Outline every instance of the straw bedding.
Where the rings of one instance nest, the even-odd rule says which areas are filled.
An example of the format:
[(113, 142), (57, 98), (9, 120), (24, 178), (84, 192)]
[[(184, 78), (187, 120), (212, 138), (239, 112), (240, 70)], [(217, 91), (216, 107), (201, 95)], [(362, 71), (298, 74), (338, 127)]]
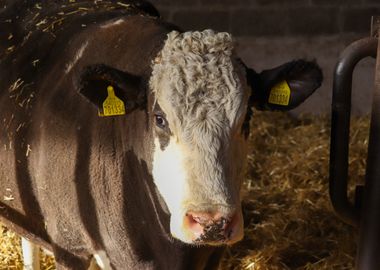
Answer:
[[(304, 116), (299, 119), (295, 119), (284, 113), (260, 113), (254, 115), (250, 139), (251, 153), (248, 159), (249, 163), (246, 180), (244, 184), (245, 198), (243, 202), (245, 223), (246, 227), (244, 240), (228, 249), (222, 263), (222, 270), (231, 269), (269, 270), (303, 269), (308, 270), (334, 269), (341, 270), (354, 268), (356, 231), (343, 223), (336, 217), (331, 208), (328, 195), (329, 121), (327, 117), (315, 117)], [(350, 168), (351, 190), (354, 182), (362, 182), (365, 174), (365, 163), (369, 121), (367, 117), (353, 119), (351, 129)], [(22, 269), (22, 262), (20, 254), (19, 237), (0, 225), (0, 269)], [(54, 259), (44, 256), (42, 260), (43, 269), (54, 269)]]

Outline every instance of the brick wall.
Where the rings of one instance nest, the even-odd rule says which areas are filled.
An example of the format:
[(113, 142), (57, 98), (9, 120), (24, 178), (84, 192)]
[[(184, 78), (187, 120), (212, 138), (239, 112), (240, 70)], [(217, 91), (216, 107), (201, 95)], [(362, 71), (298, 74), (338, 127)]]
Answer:
[(351, 32), (356, 33), (368, 33), (371, 15), (380, 13), (380, 0), (150, 0), (161, 12), (163, 18), (180, 26), (185, 30), (195, 29), (200, 30), (207, 28), (211, 28), (215, 30), (230, 32), (236, 36), (297, 36), (326, 35)]

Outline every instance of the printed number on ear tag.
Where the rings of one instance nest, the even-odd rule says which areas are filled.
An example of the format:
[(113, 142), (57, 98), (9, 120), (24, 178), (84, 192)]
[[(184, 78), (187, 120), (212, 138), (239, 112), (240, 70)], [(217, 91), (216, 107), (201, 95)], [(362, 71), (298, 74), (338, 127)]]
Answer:
[(112, 86), (108, 86), (107, 89), (108, 95), (104, 102), (102, 107), (103, 111), (98, 111), (99, 116), (108, 116), (125, 115), (125, 107), (124, 102), (115, 95), (114, 89)]
[(287, 82), (285, 81), (286, 80), (282, 81), (273, 86), (273, 88), (271, 90), (268, 102), (272, 104), (281, 105), (285, 106), (289, 105), (290, 96), (291, 92), (290, 88)]

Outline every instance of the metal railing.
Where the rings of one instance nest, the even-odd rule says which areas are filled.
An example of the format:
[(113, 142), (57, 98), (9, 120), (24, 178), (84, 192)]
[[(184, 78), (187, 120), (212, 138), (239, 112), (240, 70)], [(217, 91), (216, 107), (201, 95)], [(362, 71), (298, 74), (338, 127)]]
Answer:
[(343, 51), (336, 66), (334, 77), (333, 92), (331, 130), (330, 161), (330, 196), (332, 204), (339, 217), (347, 223), (359, 227), (359, 240), (356, 265), (356, 270), (380, 270), (380, 57), (377, 57), (375, 79), (369, 139), (365, 183), (364, 187), (357, 186), (355, 196), (355, 203), (350, 201), (347, 194), (348, 176), (349, 138), (351, 106), (352, 78), (353, 72), (358, 62), (364, 58), (380, 56), (380, 44), (379, 39), (380, 17), (373, 17), (370, 37), (354, 42)]

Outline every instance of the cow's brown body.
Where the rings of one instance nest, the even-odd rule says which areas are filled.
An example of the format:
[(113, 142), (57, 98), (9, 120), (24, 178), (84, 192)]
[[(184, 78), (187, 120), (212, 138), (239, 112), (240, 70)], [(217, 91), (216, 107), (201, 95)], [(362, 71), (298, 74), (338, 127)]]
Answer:
[[(149, 75), (151, 60), (161, 47), (167, 33), (173, 28), (143, 11), (132, 8), (127, 12), (114, 1), (113, 5), (119, 10), (86, 12), (78, 11), (78, 16), (70, 15), (55, 29), (43, 31), (34, 29), (37, 19), (28, 23), (2, 22), (2, 34), (13, 35), (12, 39), (19, 39), (14, 48), (4, 50), (0, 64), (0, 114), (0, 197), (5, 208), (0, 208), (0, 215), (11, 218), (6, 222), (20, 224), (44, 239), (47, 235), (57, 259), (58, 265), (74, 269), (85, 268), (89, 258), (98, 250), (106, 251), (114, 269), (199, 269), (204, 268), (213, 249), (189, 247), (168, 236), (168, 215), (163, 211), (150, 175), (152, 143), (146, 111), (142, 108), (122, 117), (99, 118), (91, 104), (78, 97), (75, 84), (81, 69), (92, 64), (103, 63), (139, 76)], [(87, 43), (85, 52), (76, 60), (77, 49)], [(8, 8), (3, 10), (3, 20), (8, 15), (14, 19)], [(68, 12), (78, 10), (80, 3), (71, 9), (67, 8)], [(121, 18), (123, 22), (106, 27)], [(32, 31), (22, 46), (20, 41), (27, 36)], [(27, 19), (32, 16), (25, 12)]]

